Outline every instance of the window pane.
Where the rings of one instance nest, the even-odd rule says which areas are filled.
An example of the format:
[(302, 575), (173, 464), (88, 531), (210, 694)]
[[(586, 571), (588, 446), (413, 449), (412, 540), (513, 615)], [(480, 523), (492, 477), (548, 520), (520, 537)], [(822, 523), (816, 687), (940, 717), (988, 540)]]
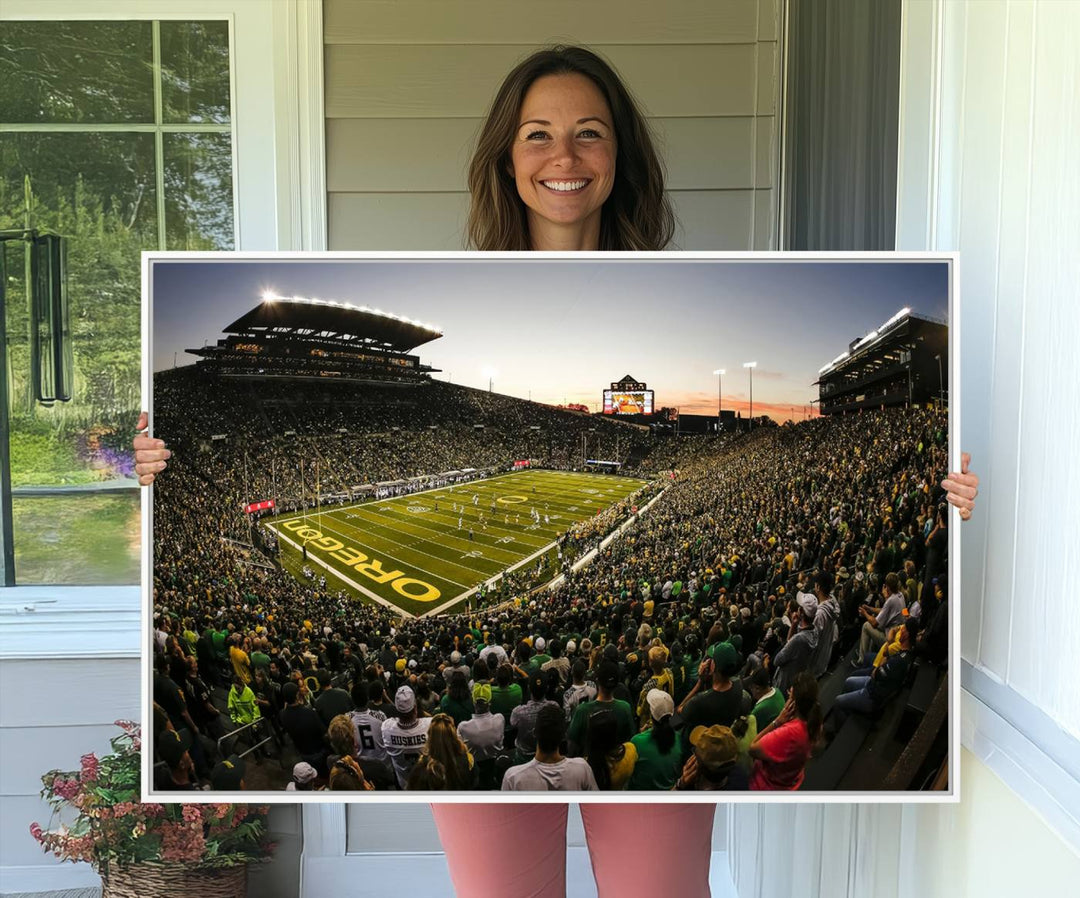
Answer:
[[(5, 243), (12, 486), (58, 486), (134, 480), (130, 442), (139, 407), (140, 373), (140, 251), (157, 247), (153, 134), (7, 134), (0, 135), (0, 229), (28, 225), (67, 236), (68, 286), (74, 367), (73, 401), (46, 407), (34, 402), (31, 384), (23, 243)], [(98, 583), (137, 582), (137, 565), (132, 569), (125, 537), (134, 498), (77, 495), (46, 499), (16, 498), (14, 528), (17, 582)]]
[[(142, 248), (156, 248), (156, 181), (154, 171), (154, 139), (152, 134), (114, 133), (5, 133), (0, 133), (0, 227), (31, 226), (50, 229), (69, 237), (81, 233), (93, 238), (100, 228), (129, 236)], [(83, 259), (82, 264), (101, 264), (97, 258)], [(28, 216), (27, 177), (32, 197)], [(133, 262), (137, 275), (139, 266), (137, 257)], [(132, 260), (124, 259), (123, 264), (130, 265)]]
[(227, 134), (164, 134), (166, 233), (166, 247), (170, 250), (228, 250), (234, 247), (231, 135)]
[(11, 123), (117, 123), (154, 122), (152, 51), (152, 27), (150, 22), (105, 22), (83, 21), (19, 22), (5, 21), (0, 32), (0, 121)]
[(20, 584), (100, 585), (105, 584), (136, 584), (140, 582), (140, 500), (138, 489), (112, 494), (13, 498), (16, 572)]
[(163, 21), (160, 26), (162, 79), (163, 121), (167, 123), (228, 123), (230, 119), (230, 97), (228, 23), (224, 21), (190, 22)]
[(13, 484), (75, 483), (121, 476), (114, 470), (97, 469), (92, 476), (86, 474), (91, 462), (83, 449), (92, 428), (122, 427), (126, 439), (130, 437), (130, 415), (137, 414), (140, 377), (140, 250), (157, 248), (153, 134), (13, 134), (0, 134), (0, 228), (31, 226), (67, 236), (68, 290), (75, 373), (73, 401), (46, 408), (33, 402), (29, 371), (28, 314), (21, 243), (7, 243), (7, 319), (13, 455), (21, 437), (48, 431), (68, 468), (45, 475), (13, 463)]

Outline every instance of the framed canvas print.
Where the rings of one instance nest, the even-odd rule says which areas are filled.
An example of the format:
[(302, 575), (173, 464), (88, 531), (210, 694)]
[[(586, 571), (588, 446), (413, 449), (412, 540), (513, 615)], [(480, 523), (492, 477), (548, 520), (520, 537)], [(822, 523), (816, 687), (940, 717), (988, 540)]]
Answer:
[(253, 791), (266, 801), (339, 801), (343, 790), (387, 800), (565, 800), (573, 794), (614, 801), (947, 800), (956, 795), (956, 693), (956, 544), (941, 481), (956, 465), (955, 257), (651, 254), (642, 256), (162, 254), (144, 256), (146, 379), (154, 435), (173, 453), (147, 493), (145, 697), (155, 731), (143, 763), (146, 790), (159, 799), (220, 801)]

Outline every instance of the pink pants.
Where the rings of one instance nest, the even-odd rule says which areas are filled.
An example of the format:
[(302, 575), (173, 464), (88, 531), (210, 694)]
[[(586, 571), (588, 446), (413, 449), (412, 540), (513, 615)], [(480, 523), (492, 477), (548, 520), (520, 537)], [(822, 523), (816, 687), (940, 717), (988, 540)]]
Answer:
[[(439, 804), (431, 805), (458, 898), (565, 898), (567, 804)], [(581, 803), (581, 811), (599, 898), (625, 898), (636, 895), (677, 895), (681, 898), (707, 898), (715, 804), (643, 804)]]

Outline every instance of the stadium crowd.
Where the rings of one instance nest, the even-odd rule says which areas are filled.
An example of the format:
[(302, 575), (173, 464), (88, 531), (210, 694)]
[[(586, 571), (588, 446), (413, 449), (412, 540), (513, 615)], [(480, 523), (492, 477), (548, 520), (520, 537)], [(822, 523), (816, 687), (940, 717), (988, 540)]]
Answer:
[[(277, 761), (293, 772), (288, 789), (672, 789), (798, 789), (808, 761), (850, 715), (876, 714), (901, 691), (917, 655), (943, 666), (947, 659), (947, 532), (939, 483), (946, 471), (945, 415), (926, 409), (882, 410), (716, 437), (665, 440), (650, 463), (648, 434), (518, 400), (435, 383), (423, 388), (373, 388), (365, 401), (295, 403), (236, 385), (210, 396), (178, 375), (155, 387), (158, 427), (178, 453), (155, 490), (155, 730), (176, 729), (181, 739), (155, 740), (159, 789), (235, 789), (265, 778)], [(320, 584), (296, 580), (259, 551), (258, 529), (239, 509), (250, 498), (302, 494), (299, 471), (313, 487), (310, 450), (316, 448), (323, 492), (467, 467), (494, 467), (524, 457), (550, 467), (571, 466), (583, 439), (598, 439), (611, 455), (636, 456), (642, 468), (678, 473), (656, 481), (664, 494), (640, 515), (625, 507), (589, 522), (567, 540), (588, 549), (629, 516), (632, 522), (586, 564), (537, 589), (524, 574), (474, 613), (410, 620)], [(846, 665), (849, 653), (857, 658), (840, 696), (823, 707), (818, 682)], [(228, 439), (214, 440), (214, 421), (230, 421)]]

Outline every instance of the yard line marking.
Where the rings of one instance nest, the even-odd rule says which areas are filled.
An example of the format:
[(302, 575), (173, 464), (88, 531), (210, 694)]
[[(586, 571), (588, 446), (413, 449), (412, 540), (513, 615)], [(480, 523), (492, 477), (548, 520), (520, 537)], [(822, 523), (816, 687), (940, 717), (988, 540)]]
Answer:
[[(412, 567), (416, 570), (433, 577), (442, 581), (464, 589), (470, 588), (468, 584), (461, 583), (441, 574), (439, 574), (398, 558), (393, 558), (396, 567), (404, 564)], [(337, 535), (346, 537), (352, 541), (356, 541), (344, 531), (327, 526), (323, 532), (329, 532)], [(436, 560), (442, 561), (452, 567), (458, 567), (473, 573), (482, 573), (462, 565), (458, 565), (444, 559), (438, 558)], [(386, 542), (390, 542), (400, 547), (404, 545), (393, 540), (387, 539)], [(436, 558), (427, 553), (419, 552), (429, 557)], [(372, 546), (364, 546), (364, 548), (371, 550)], [(309, 550), (309, 559), (312, 553)], [(392, 554), (388, 552), (383, 554)]]
[[(465, 546), (453, 546), (452, 542), (460, 542), (472, 547), (476, 546), (477, 540), (470, 540), (466, 537), (456, 536), (451, 532), (435, 530), (430, 530), (440, 536), (441, 540), (430, 539), (418, 534), (409, 532), (409, 536), (419, 537), (420, 541), (445, 549), (462, 548)], [(416, 524), (411, 520), (401, 520), (400, 523), (405, 524), (410, 528), (417, 527), (422, 530), (427, 530), (431, 528), (425, 528)], [(512, 552), (505, 550), (496, 550), (511, 555), (506, 563), (511, 563), (522, 553)], [(391, 531), (397, 534), (407, 532), (394, 527), (388, 527)], [(480, 540), (481, 545), (489, 545), (486, 541)], [(379, 522), (381, 526), (389, 526), (383, 524)]]

